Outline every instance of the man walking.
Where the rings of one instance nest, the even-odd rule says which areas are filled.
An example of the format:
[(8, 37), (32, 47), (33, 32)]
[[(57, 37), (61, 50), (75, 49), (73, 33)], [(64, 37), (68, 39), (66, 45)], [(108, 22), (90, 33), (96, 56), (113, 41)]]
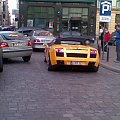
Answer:
[(117, 57), (115, 62), (118, 62), (116, 63), (120, 62), (120, 25), (116, 25), (116, 32), (114, 38), (115, 36), (116, 48)]

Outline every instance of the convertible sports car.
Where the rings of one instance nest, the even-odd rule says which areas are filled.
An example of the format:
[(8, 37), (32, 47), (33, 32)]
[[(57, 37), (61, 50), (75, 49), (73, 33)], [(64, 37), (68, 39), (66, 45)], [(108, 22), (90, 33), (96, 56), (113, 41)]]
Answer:
[(78, 68), (81, 67), (86, 67), (90, 68), (93, 72), (97, 72), (99, 68), (100, 59), (99, 58), (99, 54), (97, 49), (84, 44), (84, 42), (79, 38), (57, 38), (50, 43), (45, 46), (44, 55), (45, 59), (44, 61), (48, 63), (48, 71), (51, 71), (61, 66), (69, 66), (73, 67), (77, 66)]

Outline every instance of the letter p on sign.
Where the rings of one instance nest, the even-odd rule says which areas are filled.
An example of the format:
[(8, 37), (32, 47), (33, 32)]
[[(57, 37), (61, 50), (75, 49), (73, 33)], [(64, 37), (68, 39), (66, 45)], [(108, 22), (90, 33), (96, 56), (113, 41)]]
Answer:
[(104, 14), (106, 12), (111, 11), (111, 3), (107, 1), (105, 1), (101, 3), (102, 7), (102, 14)]

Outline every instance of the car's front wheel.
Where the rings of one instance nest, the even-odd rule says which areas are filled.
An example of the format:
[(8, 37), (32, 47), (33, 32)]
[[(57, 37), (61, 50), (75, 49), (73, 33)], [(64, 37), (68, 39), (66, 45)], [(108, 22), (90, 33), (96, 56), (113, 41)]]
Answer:
[(0, 72), (3, 72), (3, 59), (1, 59), (0, 62)]
[(23, 62), (29, 62), (31, 57), (32, 56), (26, 56), (24, 57), (21, 58), (25, 61)]

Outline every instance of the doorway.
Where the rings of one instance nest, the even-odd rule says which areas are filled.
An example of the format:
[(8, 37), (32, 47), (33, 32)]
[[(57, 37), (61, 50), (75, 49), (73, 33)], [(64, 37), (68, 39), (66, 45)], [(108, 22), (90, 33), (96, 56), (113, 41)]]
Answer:
[(79, 20), (70, 20), (70, 27), (71, 31), (77, 31), (81, 32), (81, 21)]

